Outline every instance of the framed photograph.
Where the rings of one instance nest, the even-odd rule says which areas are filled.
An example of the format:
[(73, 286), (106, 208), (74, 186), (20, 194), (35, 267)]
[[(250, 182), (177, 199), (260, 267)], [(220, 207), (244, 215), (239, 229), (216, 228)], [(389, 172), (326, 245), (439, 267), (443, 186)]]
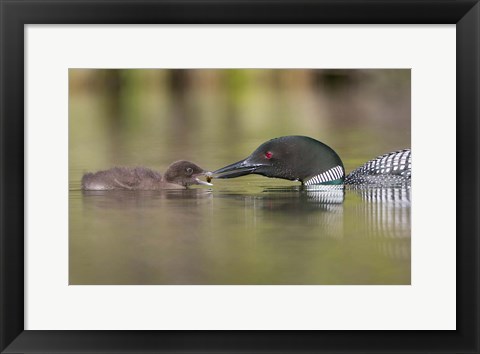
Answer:
[[(411, 69), (87, 69), (69, 68), (69, 285), (411, 285), (411, 185), (408, 174), (411, 140)], [(359, 163), (380, 155), (379, 151), (390, 152), (383, 159), (391, 161), (393, 174), (384, 174), (381, 184), (376, 183), (377, 176), (353, 172)], [(237, 164), (231, 165), (265, 141), (271, 146)], [(365, 177), (375, 183), (363, 184)]]
[(1, 353), (60, 352), (316, 352), (479, 353), (478, 326), (478, 179), (480, 6), (477, 1), (376, 1), (189, 2), (147, 1), (1, 1), (1, 94), (1, 343)]

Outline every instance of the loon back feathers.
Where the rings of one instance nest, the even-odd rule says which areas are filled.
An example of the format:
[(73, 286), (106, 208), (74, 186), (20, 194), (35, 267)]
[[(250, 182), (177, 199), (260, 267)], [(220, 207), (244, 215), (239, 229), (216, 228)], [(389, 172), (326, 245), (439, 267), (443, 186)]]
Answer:
[(363, 165), (354, 170), (346, 176), (344, 183), (354, 185), (371, 185), (382, 186), (409, 183), (411, 180), (411, 150), (409, 149), (402, 150), (391, 152), (380, 156), (367, 162)]

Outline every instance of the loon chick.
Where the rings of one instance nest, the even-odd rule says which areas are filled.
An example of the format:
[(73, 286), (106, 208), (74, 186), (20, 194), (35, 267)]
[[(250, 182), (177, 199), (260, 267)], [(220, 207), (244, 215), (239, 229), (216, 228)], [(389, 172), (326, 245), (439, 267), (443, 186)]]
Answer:
[(190, 161), (178, 161), (171, 164), (168, 168), (163, 177), (160, 173), (144, 167), (136, 167), (132, 168), (124, 167), (116, 167), (108, 170), (85, 174), (82, 179), (82, 189), (87, 190), (149, 190), (172, 189), (184, 189), (193, 184), (212, 185), (212, 184), (199, 179), (198, 176), (206, 176), (209, 181), (211, 173), (204, 170)]
[(378, 157), (364, 164), (345, 177), (345, 171), (342, 161), (335, 151), (328, 146), (312, 138), (304, 136), (285, 136), (270, 140), (262, 144), (247, 158), (219, 169), (213, 172), (213, 178), (232, 178), (250, 174), (258, 174), (269, 177), (273, 177), (302, 182), (303, 185), (323, 185), (342, 184), (388, 186), (410, 182), (411, 174), (411, 151), (407, 149), (386, 154)]

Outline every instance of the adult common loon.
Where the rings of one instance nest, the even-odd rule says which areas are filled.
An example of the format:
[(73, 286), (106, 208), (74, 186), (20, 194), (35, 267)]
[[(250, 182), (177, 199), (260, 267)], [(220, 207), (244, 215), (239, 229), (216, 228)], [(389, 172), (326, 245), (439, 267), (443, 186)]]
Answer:
[(83, 176), (82, 181), (82, 189), (87, 190), (149, 190), (172, 189), (184, 189), (193, 184), (212, 185), (212, 184), (199, 179), (198, 176), (206, 176), (209, 181), (211, 172), (208, 172), (191, 162), (187, 161), (178, 161), (171, 164), (168, 168), (163, 177), (160, 173), (144, 167), (136, 167), (132, 168), (122, 167), (117, 167), (94, 173), (88, 173)]
[(341, 184), (360, 185), (370, 185), (386, 187), (402, 184), (409, 184), (411, 179), (411, 149), (400, 150), (383, 155), (369, 161), (346, 176), (344, 167), (340, 158), (334, 150), (325, 144), (312, 138), (304, 136), (285, 136), (270, 140), (262, 144), (247, 158), (219, 169), (212, 173), (213, 178), (232, 178), (250, 174), (254, 174), (302, 182), (303, 185), (337, 185)]

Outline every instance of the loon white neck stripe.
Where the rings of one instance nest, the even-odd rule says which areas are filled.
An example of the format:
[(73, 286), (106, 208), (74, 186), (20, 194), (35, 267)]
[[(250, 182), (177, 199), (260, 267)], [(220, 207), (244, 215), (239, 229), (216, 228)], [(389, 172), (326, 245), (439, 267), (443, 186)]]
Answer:
[(319, 184), (323, 183), (336, 180), (342, 178), (344, 174), (343, 168), (341, 166), (337, 166), (335, 167), (315, 176), (312, 177), (303, 184), (308, 185)]

